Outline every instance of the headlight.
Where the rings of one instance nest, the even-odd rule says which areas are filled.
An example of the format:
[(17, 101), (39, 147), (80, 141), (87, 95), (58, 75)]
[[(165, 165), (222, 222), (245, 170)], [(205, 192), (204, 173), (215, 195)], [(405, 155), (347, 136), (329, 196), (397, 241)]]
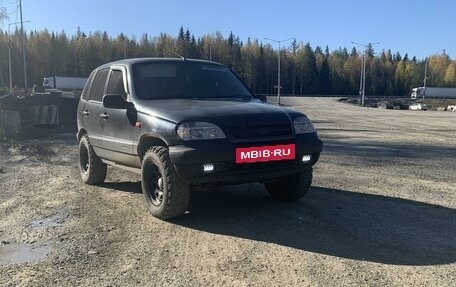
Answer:
[(315, 132), (315, 129), (312, 123), (307, 117), (303, 116), (295, 119), (294, 122), (295, 133), (298, 134)]
[(177, 129), (177, 135), (182, 139), (187, 141), (190, 140), (218, 139), (225, 138), (226, 137), (222, 130), (217, 126), (211, 123), (207, 122), (187, 122), (179, 125)]

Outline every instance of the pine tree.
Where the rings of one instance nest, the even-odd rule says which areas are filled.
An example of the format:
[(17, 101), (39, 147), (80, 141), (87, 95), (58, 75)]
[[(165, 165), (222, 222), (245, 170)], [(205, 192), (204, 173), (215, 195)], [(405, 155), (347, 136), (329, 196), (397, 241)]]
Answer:
[(303, 79), (302, 77), (303, 93), (306, 94), (310, 94), (318, 92), (318, 81), (316, 61), (315, 55), (309, 43), (307, 43), (302, 50), (301, 62), (302, 66), (302, 71)]
[(366, 48), (366, 56), (370, 58), (370, 59), (374, 58), (375, 54), (375, 52), (372, 44), (370, 43), (369, 42)]

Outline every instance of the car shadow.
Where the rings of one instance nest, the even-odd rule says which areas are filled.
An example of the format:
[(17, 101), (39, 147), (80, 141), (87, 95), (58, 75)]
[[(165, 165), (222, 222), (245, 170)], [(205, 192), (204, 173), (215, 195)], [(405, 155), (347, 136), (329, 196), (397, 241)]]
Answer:
[(131, 181), (124, 181), (122, 182), (106, 182), (98, 184), (97, 185), (98, 187), (115, 190), (118, 191), (142, 194), (141, 183), (140, 181), (133, 182)]
[(351, 259), (397, 265), (425, 265), (448, 264), (456, 262), (456, 211), (450, 208), (403, 199), (313, 186), (306, 198), (294, 203), (282, 203), (273, 201), (264, 191), (261, 184), (247, 184), (239, 187), (228, 187), (223, 189), (192, 193), (192, 205), (188, 214), (171, 222), (175, 224), (196, 230), (275, 244), (300, 250)]

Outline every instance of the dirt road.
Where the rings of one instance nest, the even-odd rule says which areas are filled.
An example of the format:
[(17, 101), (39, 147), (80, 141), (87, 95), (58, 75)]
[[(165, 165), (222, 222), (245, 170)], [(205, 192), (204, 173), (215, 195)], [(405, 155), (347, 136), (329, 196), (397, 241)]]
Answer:
[(282, 98), (282, 102), (307, 113), (314, 122), (324, 143), (324, 152), (314, 170), (314, 182), (310, 193), (301, 201), (289, 204), (277, 203), (269, 198), (261, 184), (251, 184), (193, 193), (189, 213), (182, 218), (169, 222), (163, 222), (150, 216), (143, 201), (138, 176), (119, 170), (109, 169), (107, 183), (96, 187), (82, 184), (77, 173), (76, 142), (72, 133), (52, 138), (0, 144), (0, 286), (454, 286), (456, 277), (456, 112), (420, 112), (385, 110), (355, 107), (329, 98)]

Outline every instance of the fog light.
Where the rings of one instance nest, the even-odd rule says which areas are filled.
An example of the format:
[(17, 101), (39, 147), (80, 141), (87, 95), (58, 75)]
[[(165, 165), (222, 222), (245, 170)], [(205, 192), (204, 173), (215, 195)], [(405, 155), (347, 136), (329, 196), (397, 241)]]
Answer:
[(203, 171), (206, 172), (210, 172), (214, 171), (214, 165), (209, 163), (205, 164), (203, 166)]
[(311, 155), (304, 155), (302, 158), (302, 162), (309, 162), (311, 159)]

